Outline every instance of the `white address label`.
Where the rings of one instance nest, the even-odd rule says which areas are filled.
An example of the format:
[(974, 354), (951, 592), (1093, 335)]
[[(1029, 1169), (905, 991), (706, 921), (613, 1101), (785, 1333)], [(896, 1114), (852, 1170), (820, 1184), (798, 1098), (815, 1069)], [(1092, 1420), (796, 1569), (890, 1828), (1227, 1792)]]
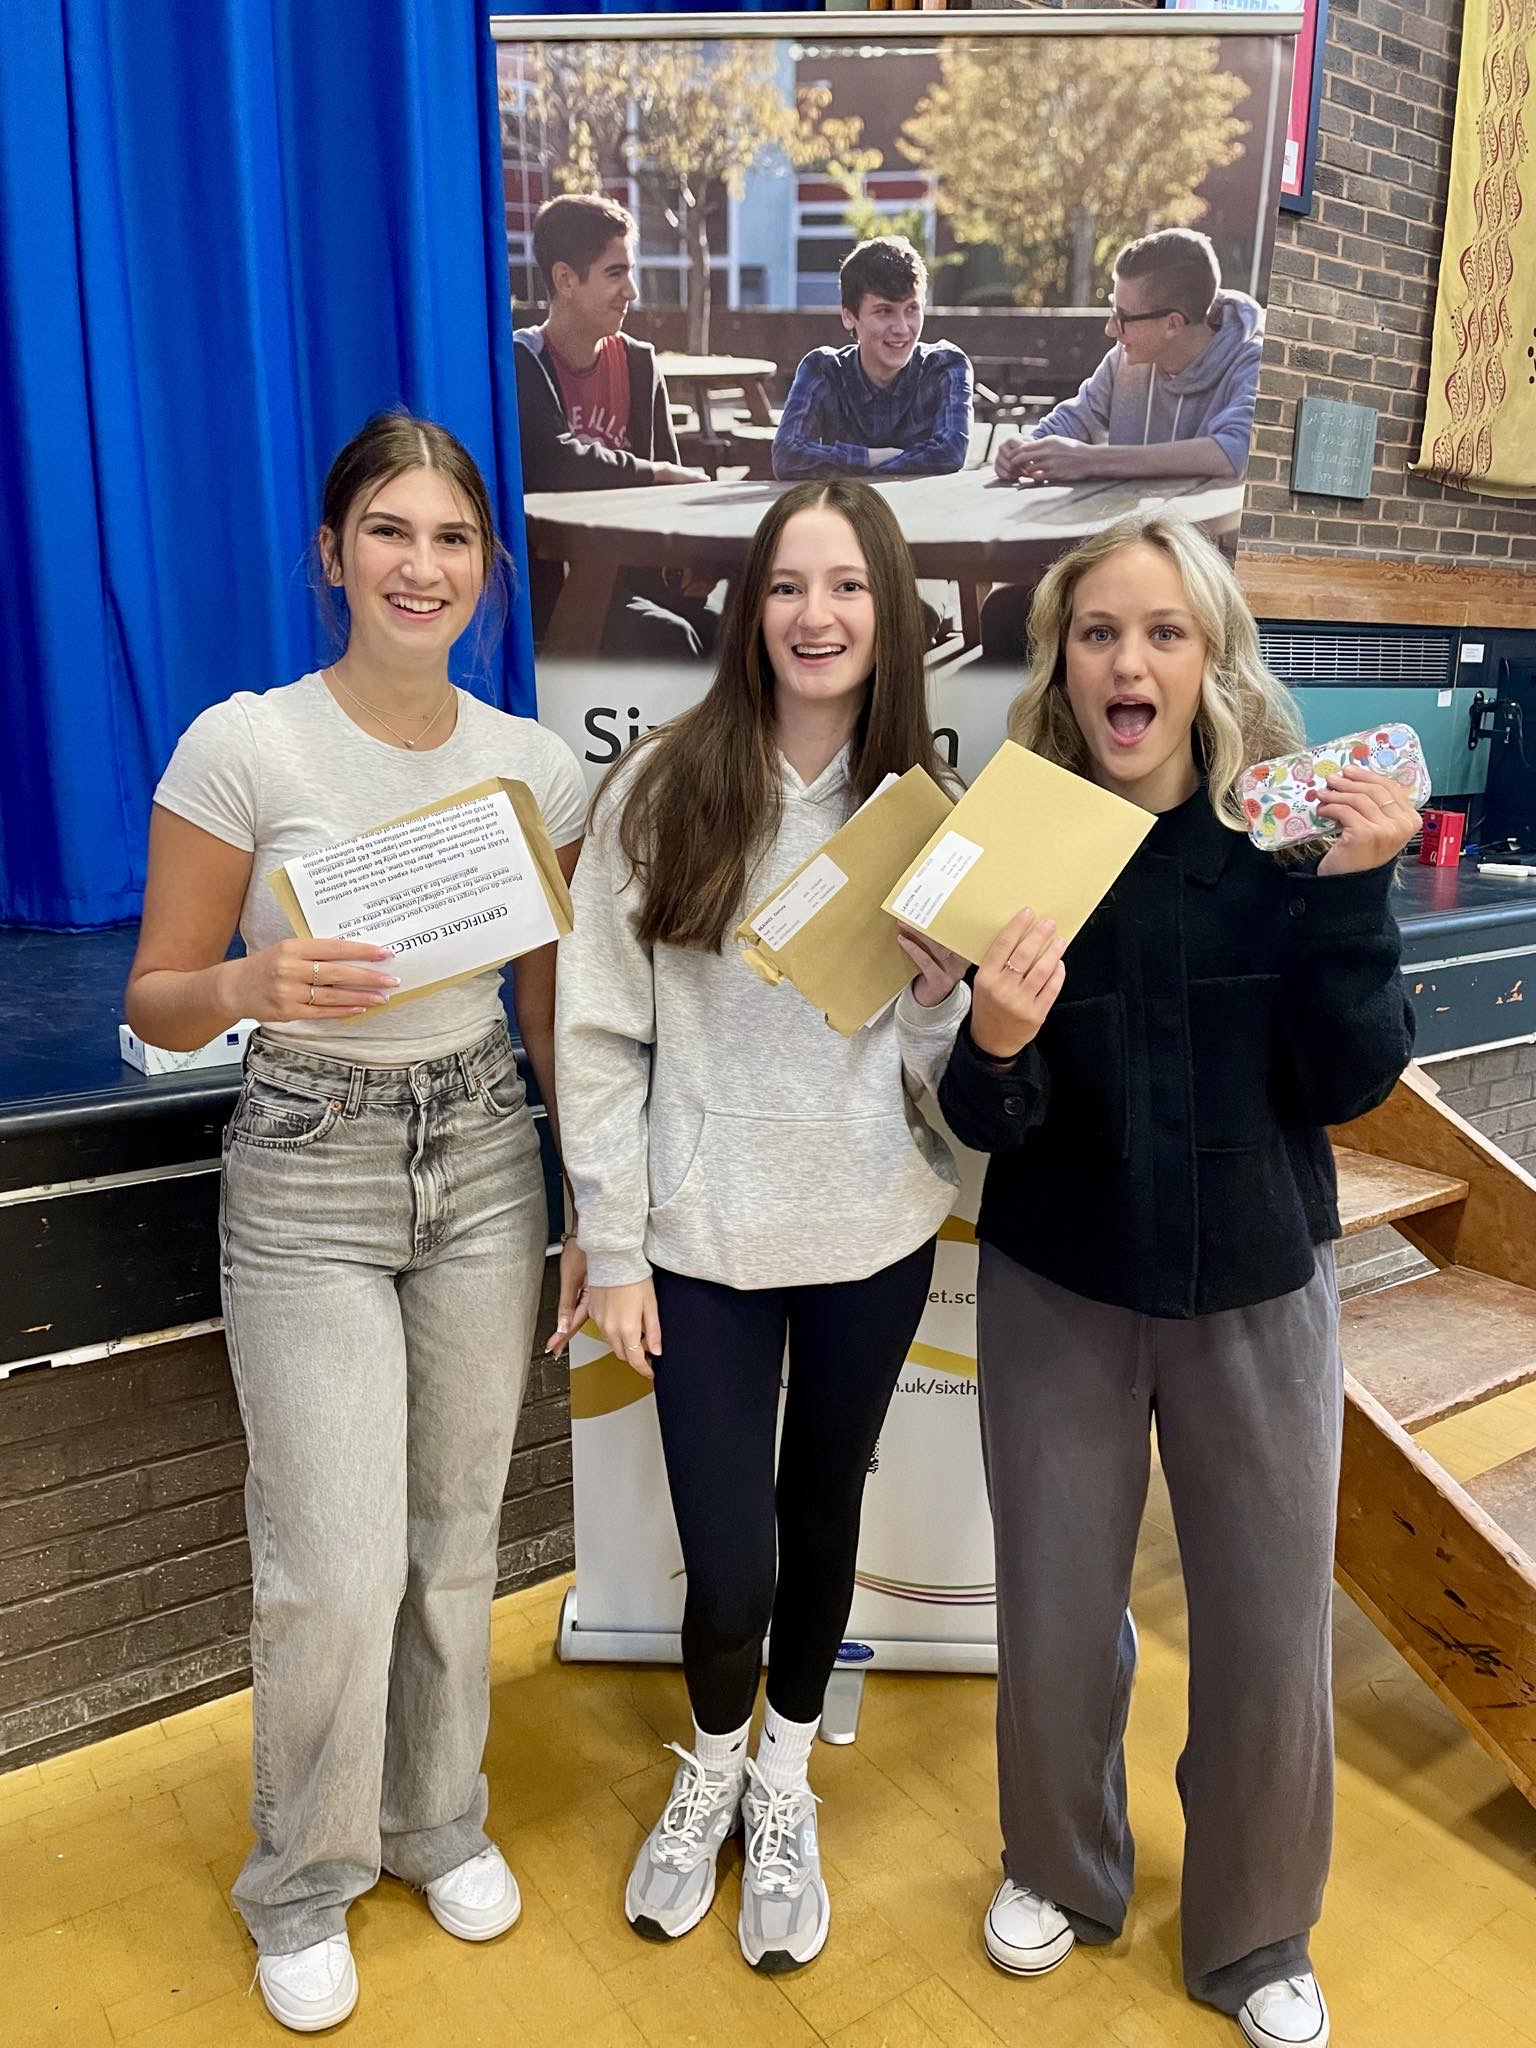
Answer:
[(893, 906), (896, 916), (919, 929), (926, 930), (960, 882), (983, 853), (983, 847), (954, 831), (947, 831), (910, 879)]
[(849, 878), (825, 853), (817, 856), (755, 919), (759, 941), (778, 951), (805, 926), (813, 916), (843, 888)]

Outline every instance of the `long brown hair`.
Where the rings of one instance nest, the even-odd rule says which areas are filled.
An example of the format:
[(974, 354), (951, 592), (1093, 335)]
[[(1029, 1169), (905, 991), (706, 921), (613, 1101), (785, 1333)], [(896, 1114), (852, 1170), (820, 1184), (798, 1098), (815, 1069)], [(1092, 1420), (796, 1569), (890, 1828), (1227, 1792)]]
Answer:
[(778, 828), (782, 807), (774, 718), (774, 677), (762, 635), (763, 609), (781, 537), (790, 519), (806, 508), (827, 507), (847, 519), (867, 563), (876, 624), (874, 665), (850, 745), (849, 777), (855, 805), (866, 799), (886, 776), (920, 764), (938, 779), (946, 774), (935, 750), (927, 717), (923, 659), (926, 637), (911, 556), (894, 515), (878, 492), (861, 481), (837, 479), (796, 484), (776, 500), (758, 526), (722, 626), (715, 678), (702, 700), (641, 742), (609, 772), (597, 800), (614, 774), (625, 775), (618, 841), (644, 896), (636, 932), (643, 942), (718, 951), (740, 909), (752, 866)]

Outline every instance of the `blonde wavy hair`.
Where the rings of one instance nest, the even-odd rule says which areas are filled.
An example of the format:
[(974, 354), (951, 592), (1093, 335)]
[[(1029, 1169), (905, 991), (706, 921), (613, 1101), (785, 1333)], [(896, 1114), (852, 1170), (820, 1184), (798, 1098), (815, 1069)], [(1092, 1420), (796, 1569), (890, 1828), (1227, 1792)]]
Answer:
[(1139, 543), (1159, 548), (1175, 565), (1207, 651), (1195, 731), (1210, 802), (1220, 822), (1238, 833), (1248, 829), (1236, 788), (1244, 769), (1260, 761), (1296, 750), (1304, 744), (1303, 723), (1294, 697), (1263, 663), (1256, 625), (1227, 558), (1196, 526), (1176, 514), (1132, 514), (1095, 534), (1055, 562), (1039, 582), (1030, 611), (1031, 659), (1027, 682), (1009, 709), (1008, 737), (1059, 765), (1086, 777), (1091, 759), (1065, 689), (1066, 644), (1078, 585), (1085, 574), (1122, 550)]

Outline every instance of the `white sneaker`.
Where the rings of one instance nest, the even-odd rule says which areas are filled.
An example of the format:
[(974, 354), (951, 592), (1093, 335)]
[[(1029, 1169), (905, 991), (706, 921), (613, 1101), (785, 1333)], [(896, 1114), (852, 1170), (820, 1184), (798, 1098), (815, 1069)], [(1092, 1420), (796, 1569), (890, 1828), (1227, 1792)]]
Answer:
[(499, 1849), (492, 1845), (427, 1885), (426, 1896), (430, 1911), (444, 1929), (464, 1941), (488, 1941), (511, 1928), (520, 1916), (521, 1902), (518, 1886)]
[(754, 1760), (749, 1760), (742, 1810), (746, 1839), (737, 1932), (744, 1959), (761, 1974), (781, 1974), (812, 1962), (826, 1943), (830, 1920), (830, 1900), (821, 1871), (815, 1813), (819, 1799), (806, 1784), (787, 1790), (768, 1785)]
[(743, 1774), (735, 1771), (711, 1772), (679, 1744), (666, 1744), (681, 1760), (661, 1816), (640, 1847), (627, 1882), (624, 1909), (631, 1927), (646, 1940), (661, 1941), (679, 1938), (701, 1923), (715, 1896), (718, 1857), (725, 1841), (738, 1826)]
[(1330, 2035), (1330, 2021), (1326, 2003), (1314, 1976), (1310, 1973), (1265, 1985), (1250, 1996), (1236, 2017), (1244, 2035), (1257, 2048), (1326, 2048)]
[(1018, 1975), (1041, 1975), (1062, 1963), (1075, 1944), (1075, 1932), (1055, 1904), (1006, 1878), (991, 1902), (984, 1923), (984, 1943), (990, 1959), (1003, 1970)]
[(280, 2024), (293, 2031), (316, 2032), (337, 2025), (349, 2016), (358, 2001), (358, 1979), (345, 1932), (293, 1953), (259, 1957), (256, 1977), (267, 2009)]

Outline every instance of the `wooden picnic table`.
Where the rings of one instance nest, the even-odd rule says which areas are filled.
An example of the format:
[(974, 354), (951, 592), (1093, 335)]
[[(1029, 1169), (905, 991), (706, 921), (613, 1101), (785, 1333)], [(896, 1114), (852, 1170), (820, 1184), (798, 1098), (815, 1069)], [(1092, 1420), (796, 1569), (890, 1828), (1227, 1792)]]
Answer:
[(778, 366), (773, 360), (719, 355), (691, 355), (660, 351), (656, 368), (667, 384), (670, 397), (681, 392), (686, 402), (692, 403), (703, 434), (714, 436), (713, 397), (721, 390), (740, 390), (752, 423), (770, 427), (774, 425), (765, 382), (778, 374)]
[[(1132, 512), (1172, 506), (1216, 537), (1235, 532), (1242, 510), (1244, 483), (1185, 478), (1092, 482), (1052, 487), (1004, 484), (988, 471), (961, 471), (950, 475), (875, 483), (899, 518), (919, 576), (958, 582), (966, 646), (978, 643), (980, 602), (988, 585), (1031, 579), (1072, 543)], [(524, 506), (530, 548), (542, 558), (566, 563), (568, 572), (545, 637), (548, 652), (582, 656), (597, 653), (617, 578), (624, 569), (679, 568), (699, 577), (730, 577), (743, 562), (759, 520), (788, 484), (768, 480), (527, 495)]]

